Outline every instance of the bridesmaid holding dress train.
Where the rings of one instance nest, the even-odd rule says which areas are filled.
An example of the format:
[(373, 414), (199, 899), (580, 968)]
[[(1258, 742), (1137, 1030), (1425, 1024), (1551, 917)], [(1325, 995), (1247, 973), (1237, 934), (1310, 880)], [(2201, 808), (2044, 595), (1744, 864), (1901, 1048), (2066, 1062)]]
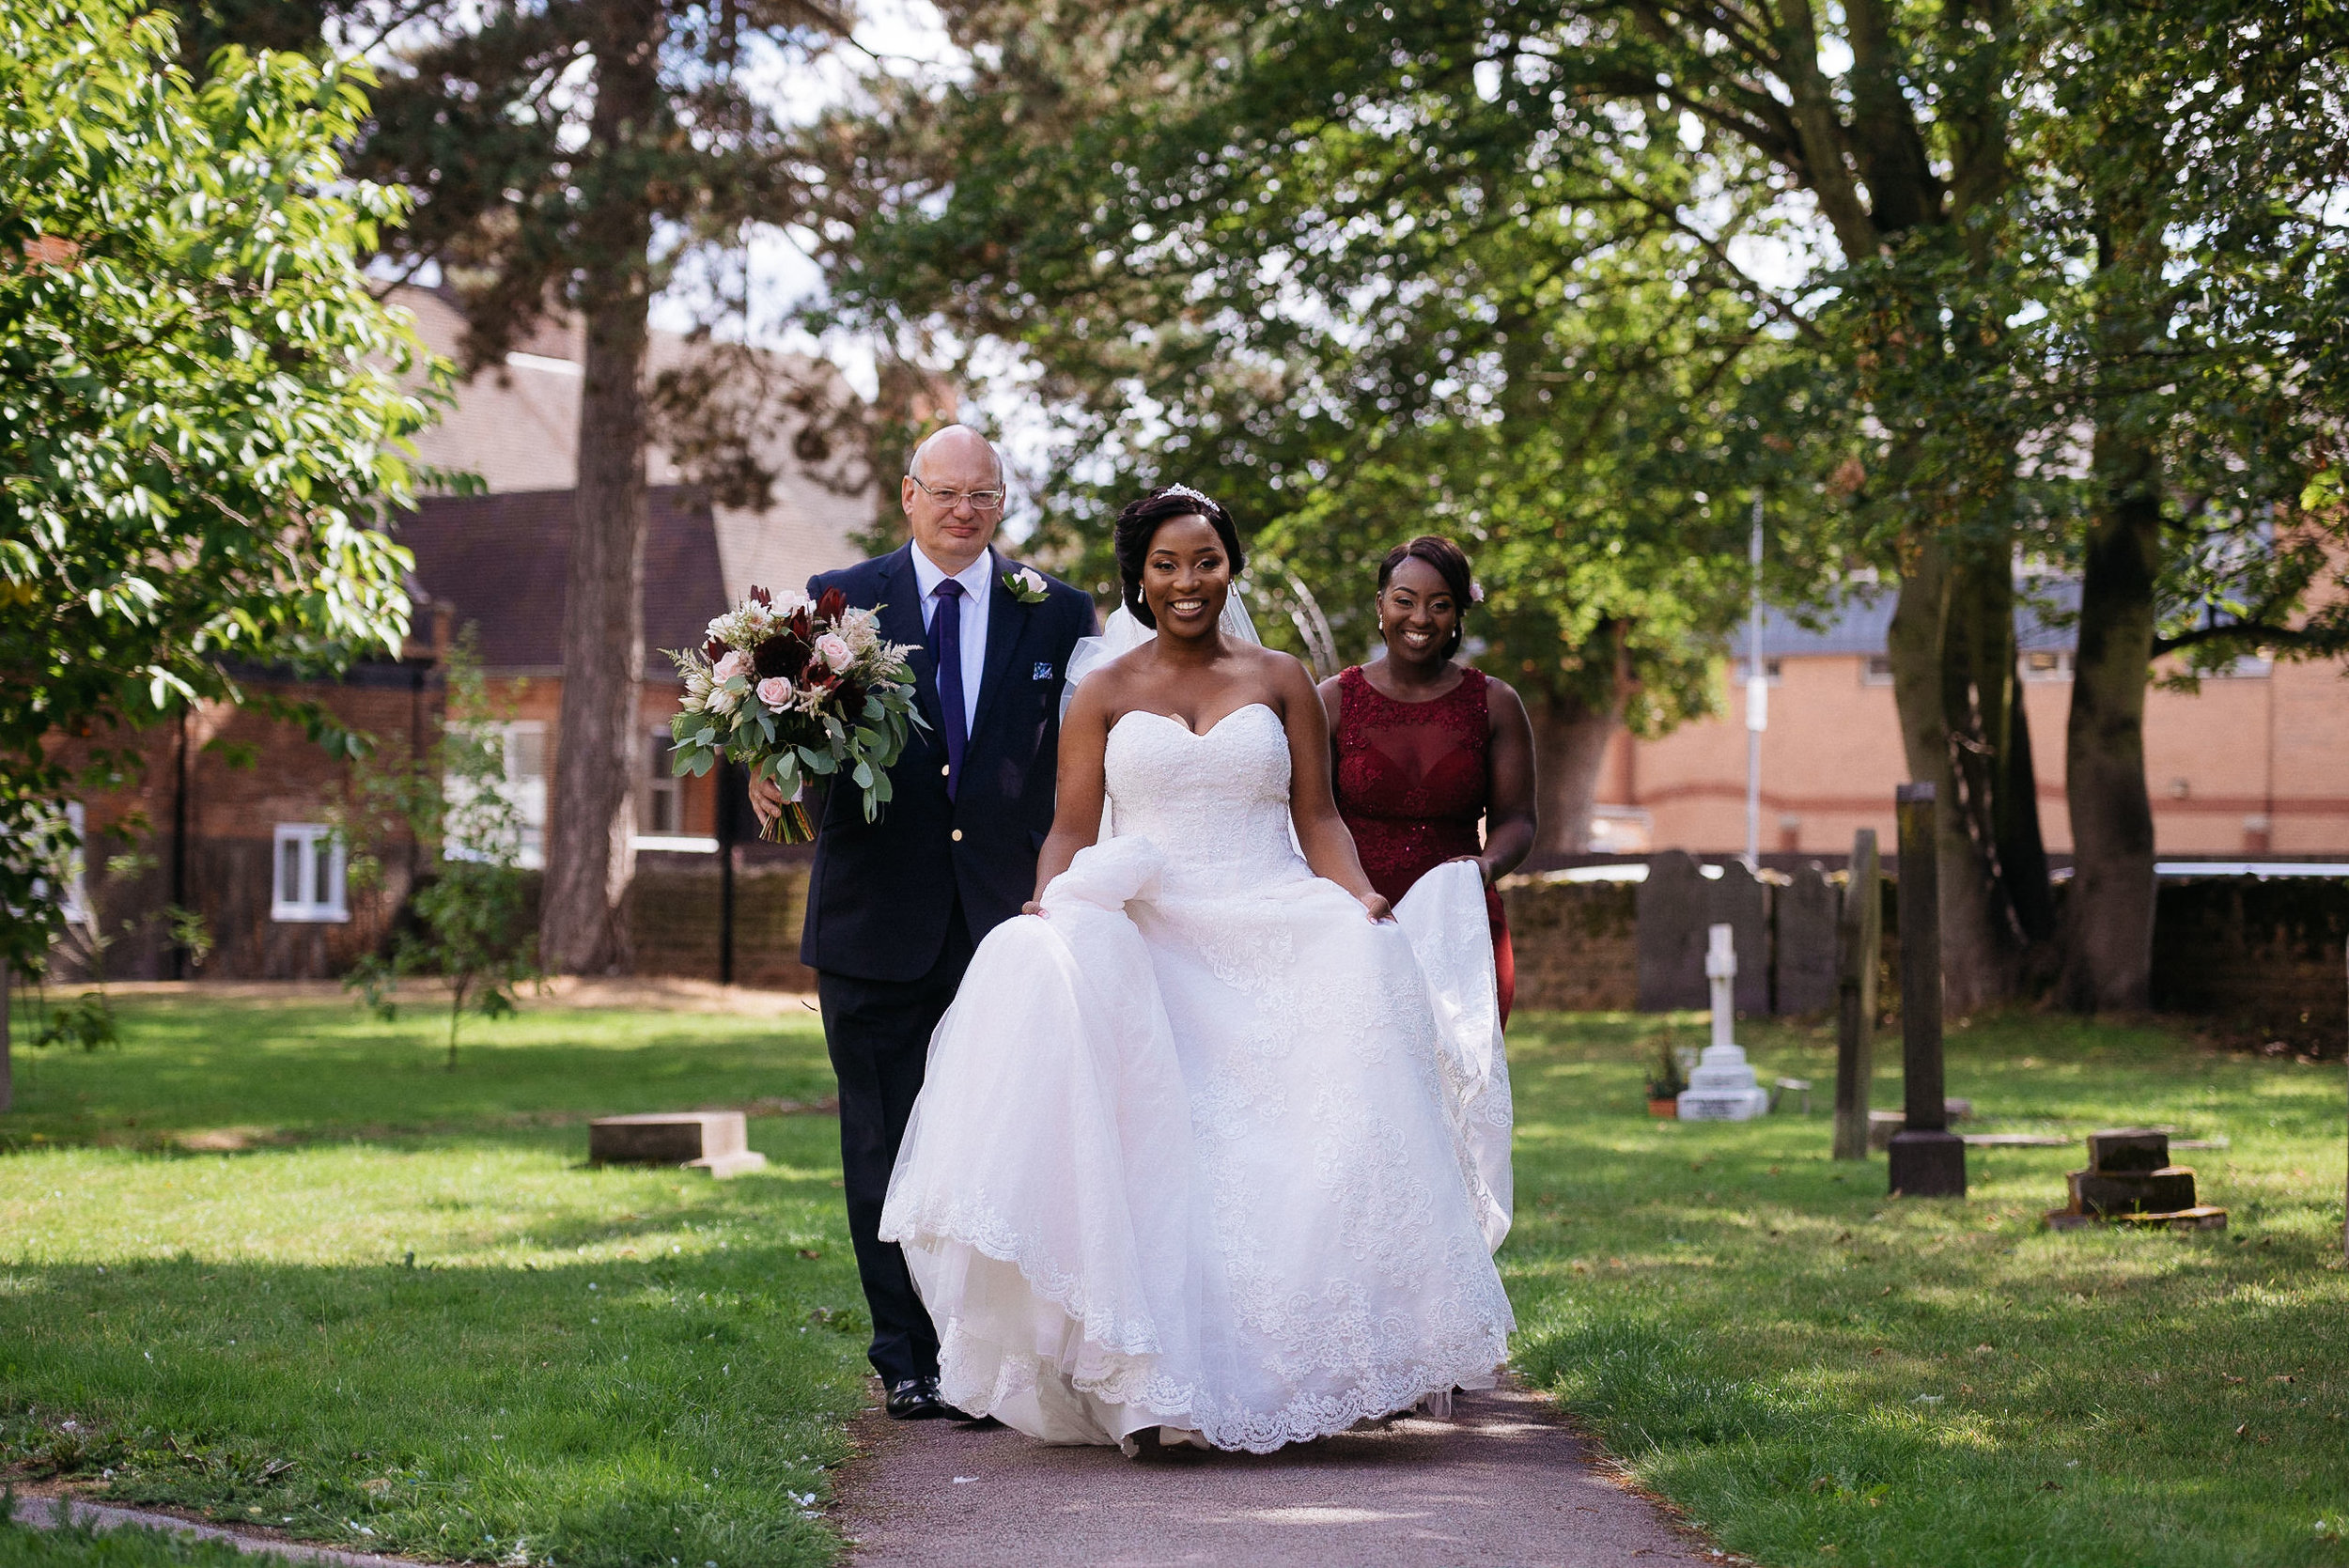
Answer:
[(1530, 722), (1522, 701), (1508, 684), (1455, 661), (1468, 606), (1478, 598), (1468, 559), (1456, 543), (1424, 535), (1391, 551), (1381, 563), (1376, 606), (1385, 658), (1345, 670), (1318, 686), (1332, 737), (1336, 802), (1374, 889), (1392, 903), (1432, 867), (1458, 858), (1476, 861), (1486, 891), (1502, 1021), (1506, 1021), (1514, 997), (1514, 957), (1497, 881), (1520, 862), (1532, 847), (1536, 827), (1534, 755)]

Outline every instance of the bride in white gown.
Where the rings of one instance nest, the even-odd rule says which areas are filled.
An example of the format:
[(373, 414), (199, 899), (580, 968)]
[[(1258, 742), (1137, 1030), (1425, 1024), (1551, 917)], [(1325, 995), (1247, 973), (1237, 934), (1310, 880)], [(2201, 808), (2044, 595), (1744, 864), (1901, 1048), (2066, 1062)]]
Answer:
[(1128, 507), (1117, 528), (1128, 610), (1159, 632), (1084, 679), (1064, 722), (1056, 822), (1040, 856), (1038, 903), (986, 938), (938, 1031), (880, 1221), (882, 1237), (899, 1241), (941, 1337), (941, 1397), (1051, 1443), (1191, 1444), (1265, 1452), (1492, 1382), (1515, 1321), (1489, 1254), (1509, 1225), (1508, 1099), (1481, 884), (1471, 866), (1446, 866), (1422, 879), (1395, 919), (1370, 887), (1331, 800), (1324, 712), (1301, 665), (1225, 631), (1220, 622), (1241, 552), (1229, 519), (1206, 497), (1177, 487)]

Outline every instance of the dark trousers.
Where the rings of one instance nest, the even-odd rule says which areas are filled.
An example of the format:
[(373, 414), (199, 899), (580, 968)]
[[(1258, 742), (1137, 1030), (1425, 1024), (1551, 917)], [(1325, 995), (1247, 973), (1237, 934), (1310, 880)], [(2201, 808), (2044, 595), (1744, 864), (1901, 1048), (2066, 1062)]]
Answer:
[(897, 1245), (881, 1241), (877, 1233), (891, 1176), (912, 1106), (923, 1085), (928, 1044), (936, 1025), (953, 1000), (974, 950), (958, 906), (949, 921), (945, 946), (928, 972), (914, 981), (882, 982), (824, 972), (818, 974), (818, 996), (830, 1056), (837, 1077), (845, 1195), (851, 1235), (874, 1330), (867, 1357), (887, 1386), (937, 1374), (938, 1338)]

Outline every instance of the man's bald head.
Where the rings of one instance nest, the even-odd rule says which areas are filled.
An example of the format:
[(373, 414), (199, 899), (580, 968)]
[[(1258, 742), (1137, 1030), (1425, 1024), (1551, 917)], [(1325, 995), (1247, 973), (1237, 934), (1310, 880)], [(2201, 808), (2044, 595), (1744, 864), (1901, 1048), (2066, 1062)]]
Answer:
[(984, 461), (991, 471), (993, 483), (1001, 484), (1003, 473), (1002, 461), (991, 443), (969, 427), (958, 423), (943, 426), (922, 440), (913, 450), (908, 465), (908, 474), (933, 485), (945, 483), (932, 475), (932, 465), (951, 465), (959, 470), (973, 461)]
[[(937, 566), (951, 575), (964, 570), (988, 551), (1003, 514), (1003, 467), (991, 444), (972, 428), (955, 423), (931, 433), (915, 447), (901, 485), (901, 504), (916, 546)], [(982, 494), (990, 497), (985, 505), (972, 499)]]

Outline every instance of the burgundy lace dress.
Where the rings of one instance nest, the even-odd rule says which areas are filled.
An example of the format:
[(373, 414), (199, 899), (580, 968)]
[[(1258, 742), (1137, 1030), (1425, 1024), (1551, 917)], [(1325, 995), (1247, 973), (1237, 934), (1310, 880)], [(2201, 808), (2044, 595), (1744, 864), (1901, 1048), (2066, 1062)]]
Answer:
[[(1424, 702), (1400, 702), (1379, 692), (1356, 665), (1340, 675), (1341, 706), (1336, 736), (1336, 800), (1374, 889), (1396, 903), (1425, 872), (1449, 860), (1481, 853), (1479, 826), (1490, 800), (1488, 682), (1484, 673), (1469, 668), (1454, 691)], [(1514, 1000), (1514, 957), (1499, 892), (1486, 890), (1501, 1017), (1505, 1023)]]

